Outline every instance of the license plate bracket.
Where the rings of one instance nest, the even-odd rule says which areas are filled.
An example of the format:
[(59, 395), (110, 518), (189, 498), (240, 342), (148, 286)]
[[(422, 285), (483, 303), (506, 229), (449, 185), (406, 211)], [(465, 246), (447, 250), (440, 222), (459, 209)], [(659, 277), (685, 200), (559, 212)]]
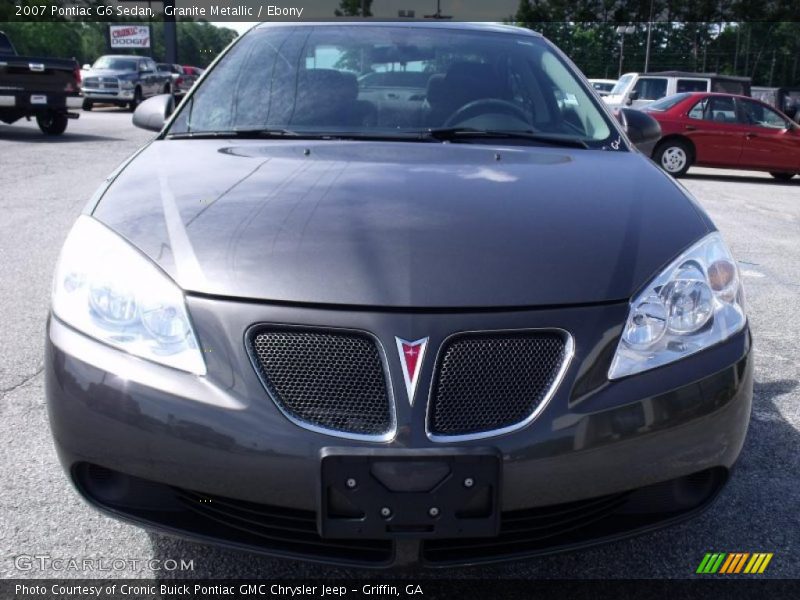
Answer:
[(501, 457), (497, 450), (488, 448), (414, 450), (356, 449), (325, 448), (322, 453), (318, 524), (319, 535), (328, 538), (410, 538), (489, 537), (499, 533)]

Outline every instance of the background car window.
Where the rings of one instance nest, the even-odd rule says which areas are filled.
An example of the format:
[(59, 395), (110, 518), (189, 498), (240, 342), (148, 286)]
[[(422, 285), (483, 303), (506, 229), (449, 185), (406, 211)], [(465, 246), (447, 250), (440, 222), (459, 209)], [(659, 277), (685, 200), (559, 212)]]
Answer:
[(706, 111), (709, 102), (709, 98), (703, 98), (694, 105), (688, 113), (688, 117), (692, 119), (696, 119), (701, 120), (705, 118)]
[(688, 97), (687, 92), (666, 97), (658, 101), (652, 103), (643, 108), (647, 111), (654, 111), (659, 112), (668, 110), (684, 100)]
[(760, 127), (776, 129), (786, 129), (789, 125), (785, 118), (775, 111), (760, 103), (748, 100), (740, 100), (740, 105), (742, 109), (742, 113), (746, 123)]
[(92, 66), (93, 69), (104, 69), (124, 71), (134, 71), (138, 68), (136, 59), (131, 59), (107, 57), (100, 57)]
[(737, 119), (735, 106), (733, 98), (725, 97), (711, 97), (709, 103), (709, 109), (705, 117), (706, 119), (724, 123), (737, 123)]
[(737, 123), (738, 119), (733, 98), (723, 97), (706, 97), (693, 106), (688, 114), (689, 118), (701, 120), (713, 121), (719, 123)]
[(688, 79), (678, 79), (676, 83), (676, 90), (678, 93), (685, 92), (703, 92), (708, 91), (708, 83), (706, 80)]
[(642, 77), (636, 83), (633, 90), (638, 94), (637, 99), (642, 100), (656, 100), (660, 99), (666, 95), (667, 87), (667, 80), (662, 78), (654, 78)]
[(622, 76), (614, 86), (611, 91), (609, 95), (616, 95), (623, 94), (627, 88), (634, 76), (635, 75), (628, 74)]

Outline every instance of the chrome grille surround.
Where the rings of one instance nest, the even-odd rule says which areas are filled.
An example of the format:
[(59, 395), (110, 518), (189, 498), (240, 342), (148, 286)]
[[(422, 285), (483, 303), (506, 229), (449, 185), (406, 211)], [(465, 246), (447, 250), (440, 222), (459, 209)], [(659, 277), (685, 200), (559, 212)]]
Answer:
[[(434, 367), (434, 373), (430, 386), (425, 422), (426, 435), (432, 442), (447, 443), (476, 440), (499, 436), (517, 431), (531, 424), (546, 407), (562, 383), (574, 355), (574, 340), (570, 333), (560, 328), (538, 328), (534, 329), (467, 331), (452, 334), (443, 341), (438, 350)], [(486, 430), (456, 434), (445, 434), (435, 431), (431, 424), (437, 398), (437, 386), (439, 382), (444, 358), (452, 344), (459, 341), (459, 338), (496, 339), (542, 335), (559, 335), (563, 341), (563, 349), (560, 365), (540, 400), (524, 418), (508, 425)]]

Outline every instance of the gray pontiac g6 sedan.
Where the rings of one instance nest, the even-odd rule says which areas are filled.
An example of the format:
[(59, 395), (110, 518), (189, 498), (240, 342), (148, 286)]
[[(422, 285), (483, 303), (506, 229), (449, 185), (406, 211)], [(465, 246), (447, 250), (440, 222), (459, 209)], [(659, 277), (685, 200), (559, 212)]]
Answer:
[(259, 25), (232, 43), (175, 110), (168, 95), (141, 103), (132, 119), (158, 134), (104, 182), (68, 235), (56, 269), (47, 331), (46, 390), (53, 436), (66, 473), (85, 500), (107, 514), (161, 532), (271, 555), (376, 568), (410, 563), (439, 566), (507, 560), (587, 546), (689, 518), (709, 506), (723, 487), (743, 445), (751, 409), (753, 361), (739, 268), (713, 223), (688, 192), (634, 148), (659, 136), (658, 125), (645, 114), (624, 108), (615, 120), (571, 61), (543, 37), (528, 30), (490, 24), (340, 22)]

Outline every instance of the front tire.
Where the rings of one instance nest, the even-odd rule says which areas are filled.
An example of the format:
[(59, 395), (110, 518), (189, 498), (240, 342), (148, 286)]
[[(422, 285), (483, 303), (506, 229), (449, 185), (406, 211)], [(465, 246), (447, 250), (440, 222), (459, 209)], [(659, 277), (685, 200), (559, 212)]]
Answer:
[(37, 115), (36, 120), (39, 127), (42, 132), (47, 135), (54, 136), (63, 134), (67, 127), (68, 121), (66, 114), (52, 111), (47, 111), (46, 113)]
[(143, 99), (142, 94), (141, 88), (137, 87), (134, 92), (133, 100), (129, 104), (129, 108), (130, 112), (134, 112)]
[(774, 178), (779, 181), (789, 181), (794, 177), (795, 173), (777, 172), (770, 172), (770, 175)]
[(692, 159), (692, 153), (688, 144), (681, 140), (668, 140), (659, 144), (654, 151), (654, 161), (666, 172), (675, 177), (681, 177), (686, 173), (691, 165)]

